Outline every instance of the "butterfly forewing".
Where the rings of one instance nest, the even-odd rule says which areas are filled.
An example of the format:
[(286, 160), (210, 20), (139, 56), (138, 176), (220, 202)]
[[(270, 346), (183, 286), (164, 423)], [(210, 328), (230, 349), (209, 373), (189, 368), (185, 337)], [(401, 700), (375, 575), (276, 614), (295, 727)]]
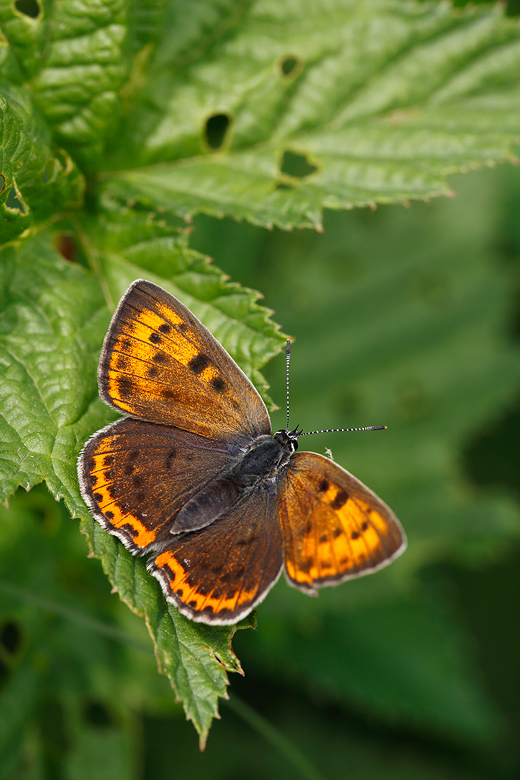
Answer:
[(279, 577), (283, 563), (283, 542), (275, 494), (261, 490), (251, 492), (239, 502), (230, 508), (226, 514), (203, 530), (175, 536), (149, 564), (150, 569), (160, 582), (167, 598), (177, 604), (181, 612), (196, 621), (222, 625), (234, 623), (249, 613), (253, 607), (261, 601)]
[(304, 591), (312, 593), (317, 587), (333, 584), (374, 571), (389, 563), (406, 548), (406, 539), (398, 520), (387, 506), (361, 482), (331, 460), (315, 453), (299, 452), (293, 455), (280, 491), (280, 514), (284, 538), (286, 576), (290, 583)]
[(164, 538), (170, 539), (170, 528), (177, 512), (201, 486), (232, 466), (235, 460), (221, 442), (186, 432), (170, 426), (157, 425), (129, 418), (119, 421), (99, 432), (86, 444), (80, 459), (80, 479), (84, 497), (96, 517), (109, 532), (119, 537), (127, 547), (137, 554), (148, 552)]
[(187, 308), (163, 289), (147, 281), (139, 280), (130, 287), (117, 308), (104, 343), (98, 376), (100, 394), (105, 401), (120, 410), (147, 421), (175, 426), (203, 436), (229, 441), (250, 438), (270, 431), (270, 421), (265, 405), (253, 385), (213, 336)]

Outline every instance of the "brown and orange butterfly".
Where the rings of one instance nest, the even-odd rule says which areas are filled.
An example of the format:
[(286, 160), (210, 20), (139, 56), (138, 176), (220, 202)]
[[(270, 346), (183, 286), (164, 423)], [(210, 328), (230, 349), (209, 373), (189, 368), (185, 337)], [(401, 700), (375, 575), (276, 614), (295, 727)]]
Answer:
[(135, 555), (149, 555), (148, 569), (160, 582), (166, 597), (192, 620), (221, 625), (232, 624), (245, 616), (263, 599), (284, 570), (289, 583), (308, 594), (316, 594), (316, 589), (375, 571), (389, 563), (406, 548), (406, 540), (400, 524), (389, 508), (356, 478), (328, 458), (311, 452), (296, 452), (301, 431), (280, 430), (272, 435), (268, 410), (250, 381), (202, 323), (180, 302), (157, 285), (139, 279), (131, 285), (117, 307), (104, 342), (98, 373), (99, 392), (104, 401), (128, 416), (97, 432), (86, 444), (79, 458), (78, 469), (82, 493), (95, 518)]

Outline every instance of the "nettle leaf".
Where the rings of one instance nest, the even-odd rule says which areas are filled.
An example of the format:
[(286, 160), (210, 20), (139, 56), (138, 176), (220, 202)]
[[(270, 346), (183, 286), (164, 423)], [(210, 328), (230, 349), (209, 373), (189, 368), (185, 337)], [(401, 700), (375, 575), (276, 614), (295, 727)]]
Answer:
[(373, 0), (332, 0), (326, 4), (303, 1), (289, 5), (271, 0), (256, 0), (245, 8), (234, 0), (171, 3), (164, 33), (141, 87), (127, 107), (128, 114), (106, 159), (105, 188), (124, 198), (132, 196), (187, 216), (201, 211), (218, 216), (226, 214), (266, 226), (320, 226), (323, 208), (339, 209), (451, 194), (446, 177), (455, 172), (512, 158), (520, 119), (520, 24), (504, 17), (501, 8), (453, 10), (449, 5)]
[(17, 8), (17, 4), (5, 2), (0, 7), (0, 26), (10, 46), (9, 57), (6, 61), (6, 77), (24, 85), (31, 92), (39, 109), (53, 130), (55, 136), (87, 170), (93, 170), (103, 148), (105, 134), (117, 118), (120, 98), (118, 92), (125, 80), (130, 68), (130, 60), (126, 53), (128, 28), (128, 2), (120, 0), (92, 3), (75, 0), (65, 3), (54, 0), (44, 0), (37, 5), (38, 13), (32, 15)]
[[(146, 572), (144, 562), (133, 557), (113, 538), (108, 536), (91, 517), (80, 496), (75, 465), (81, 446), (95, 431), (115, 418), (115, 413), (102, 403), (97, 394), (96, 369), (101, 345), (114, 304), (131, 280), (145, 275), (180, 295), (189, 305), (197, 298), (199, 312), (228, 346), (233, 355), (248, 355), (247, 369), (254, 375), (285, 339), (269, 319), (269, 313), (256, 303), (257, 294), (226, 282), (224, 275), (186, 247), (185, 237), (173, 228), (157, 225), (148, 216), (118, 212), (111, 221), (109, 213), (97, 222), (97, 230), (88, 235), (88, 227), (80, 229), (89, 257), (99, 270), (97, 278), (78, 265), (65, 262), (53, 246), (60, 243), (60, 226), (2, 249), (0, 263), (3, 273), (0, 355), (3, 381), (0, 386), (0, 497), (5, 501), (21, 485), (27, 489), (44, 480), (56, 499), (63, 498), (72, 515), (81, 517), (83, 531), (121, 598), (137, 613), (145, 616), (159, 662), (204, 742), (213, 717), (217, 715), (218, 698), (225, 695), (228, 671), (240, 671), (240, 664), (229, 646), (236, 627), (213, 628), (190, 622), (165, 601), (158, 583)], [(99, 282), (112, 302), (107, 307)], [(252, 616), (239, 626), (253, 625)], [(188, 301), (182, 288), (190, 290)]]
[(74, 207), (81, 204), (83, 197), (83, 178), (74, 163), (66, 152), (52, 150), (50, 133), (34, 105), (28, 92), (19, 88), (4, 85), (0, 86), (0, 244), (10, 239), (66, 207)]

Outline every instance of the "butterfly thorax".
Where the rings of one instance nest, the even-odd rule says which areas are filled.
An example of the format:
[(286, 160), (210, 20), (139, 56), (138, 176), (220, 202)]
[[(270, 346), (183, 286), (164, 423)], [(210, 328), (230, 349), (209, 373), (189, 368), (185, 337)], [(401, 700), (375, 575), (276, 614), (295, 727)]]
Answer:
[(236, 504), (247, 496), (252, 490), (261, 486), (269, 492), (276, 492), (276, 483), (283, 471), (287, 468), (294, 449), (290, 435), (282, 430), (273, 435), (261, 435), (253, 440), (249, 448), (231, 468), (208, 483), (186, 502), (175, 518), (171, 532), (178, 533), (197, 530), (206, 527), (227, 513)]

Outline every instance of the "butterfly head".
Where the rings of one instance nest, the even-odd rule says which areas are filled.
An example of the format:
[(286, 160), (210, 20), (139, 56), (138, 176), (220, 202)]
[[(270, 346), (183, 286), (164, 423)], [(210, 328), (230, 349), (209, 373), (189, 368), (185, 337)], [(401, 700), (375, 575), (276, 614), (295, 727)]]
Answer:
[(298, 449), (298, 437), (303, 433), (296, 428), (291, 431), (282, 430), (276, 432), (273, 437), (282, 447), (286, 451), (291, 454)]

